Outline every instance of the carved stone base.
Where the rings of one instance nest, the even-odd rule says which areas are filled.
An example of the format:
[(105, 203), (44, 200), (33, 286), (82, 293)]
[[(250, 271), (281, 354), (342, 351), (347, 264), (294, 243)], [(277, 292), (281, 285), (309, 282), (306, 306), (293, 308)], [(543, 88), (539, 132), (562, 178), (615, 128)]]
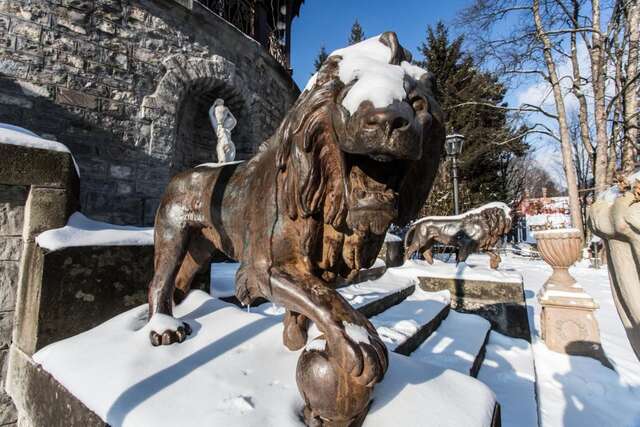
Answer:
[(559, 291), (552, 288), (545, 288), (538, 297), (542, 307), (541, 320), (541, 327), (542, 339), (551, 350), (566, 354), (590, 357), (598, 360), (607, 367), (612, 367), (602, 348), (597, 320), (594, 313), (599, 306), (588, 294), (581, 292)]

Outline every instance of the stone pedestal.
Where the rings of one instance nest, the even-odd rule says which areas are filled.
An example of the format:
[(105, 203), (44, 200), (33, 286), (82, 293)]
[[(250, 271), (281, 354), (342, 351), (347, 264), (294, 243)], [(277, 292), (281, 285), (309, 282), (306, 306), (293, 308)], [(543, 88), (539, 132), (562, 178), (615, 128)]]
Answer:
[(606, 366), (611, 366), (602, 349), (597, 321), (594, 314), (599, 305), (590, 297), (571, 275), (568, 270), (580, 257), (582, 245), (582, 233), (574, 228), (565, 230), (548, 230), (536, 232), (535, 236), (541, 256), (553, 268), (553, 272), (537, 296), (542, 308), (541, 319), (541, 329), (542, 339), (549, 348), (554, 351), (567, 354), (591, 357), (597, 359)]
[(601, 347), (598, 324), (595, 318), (595, 310), (599, 308), (598, 304), (587, 294), (583, 292), (570, 296), (561, 296), (557, 293), (562, 291), (547, 290), (539, 295), (539, 300), (542, 307), (541, 322), (542, 339), (551, 350), (562, 353), (591, 357), (598, 359), (606, 366), (611, 366)]

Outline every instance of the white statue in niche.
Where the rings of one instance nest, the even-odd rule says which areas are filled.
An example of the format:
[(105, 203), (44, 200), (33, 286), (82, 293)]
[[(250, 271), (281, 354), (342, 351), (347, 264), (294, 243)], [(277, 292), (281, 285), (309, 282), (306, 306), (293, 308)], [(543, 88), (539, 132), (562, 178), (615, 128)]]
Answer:
[(218, 163), (232, 162), (235, 158), (236, 152), (235, 146), (231, 138), (231, 131), (235, 128), (237, 121), (231, 112), (224, 104), (224, 99), (217, 98), (209, 110), (209, 118), (217, 136), (217, 143), (216, 150)]

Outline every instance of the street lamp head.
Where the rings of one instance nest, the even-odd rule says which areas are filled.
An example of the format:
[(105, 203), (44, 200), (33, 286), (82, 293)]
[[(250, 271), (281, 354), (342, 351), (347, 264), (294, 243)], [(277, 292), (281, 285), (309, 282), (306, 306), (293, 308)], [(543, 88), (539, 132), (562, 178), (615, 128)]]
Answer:
[(446, 136), (446, 141), (445, 146), (446, 152), (448, 156), (457, 156), (461, 153), (464, 140), (464, 136), (460, 134), (452, 134)]

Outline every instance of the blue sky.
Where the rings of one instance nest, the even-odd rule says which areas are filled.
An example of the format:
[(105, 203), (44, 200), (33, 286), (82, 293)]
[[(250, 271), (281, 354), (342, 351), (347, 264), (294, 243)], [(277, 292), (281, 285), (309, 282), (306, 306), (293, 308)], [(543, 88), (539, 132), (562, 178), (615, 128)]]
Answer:
[(314, 69), (313, 62), (322, 44), (329, 52), (346, 45), (352, 24), (357, 17), (367, 37), (391, 30), (396, 32), (402, 45), (413, 53), (416, 58), (418, 45), (425, 39), (427, 26), (435, 24), (438, 20), (449, 21), (455, 17), (456, 12), (469, 3), (469, 0), (393, 0), (306, 0), (301, 9), (300, 16), (294, 20), (293, 27), (291, 56), (295, 82), (303, 88)]
[[(426, 30), (429, 24), (433, 26), (440, 20), (450, 25), (461, 9), (470, 4), (471, 0), (306, 0), (301, 9), (300, 16), (294, 20), (293, 26), (291, 58), (294, 72), (293, 77), (299, 87), (303, 88), (314, 70), (313, 63), (322, 44), (328, 52), (345, 46), (353, 23), (357, 17), (367, 38), (390, 30), (396, 32), (402, 45), (411, 51), (416, 59), (423, 58), (418, 53), (418, 47), (426, 38)], [(532, 135), (527, 139), (535, 150), (534, 157), (559, 183), (563, 183), (564, 177), (558, 172), (559, 158), (555, 141), (543, 136)], [(541, 83), (532, 78), (526, 78), (516, 87), (512, 87), (506, 94), (505, 101), (512, 106), (516, 106), (523, 102), (541, 103), (548, 88), (546, 83)], [(555, 128), (555, 123), (546, 123), (550, 120), (538, 114), (530, 117)], [(498, 28), (507, 29), (515, 23), (509, 17)], [(451, 24), (449, 28), (451, 38), (460, 34)], [(467, 37), (466, 42), (467, 47), (472, 47), (473, 42), (472, 38)], [(553, 104), (549, 109), (553, 111)]]

